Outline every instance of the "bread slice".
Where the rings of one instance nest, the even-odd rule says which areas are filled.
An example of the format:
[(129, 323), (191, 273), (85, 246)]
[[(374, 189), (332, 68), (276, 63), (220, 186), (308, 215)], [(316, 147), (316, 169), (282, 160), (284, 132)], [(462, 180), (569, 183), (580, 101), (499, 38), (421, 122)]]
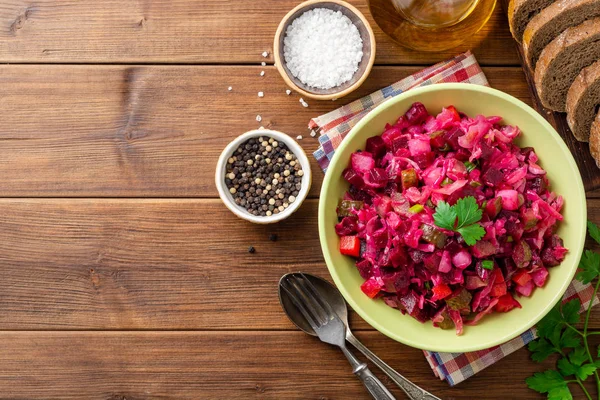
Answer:
[(534, 76), (535, 84), (541, 101), (545, 107), (555, 111), (565, 111), (565, 105), (568, 90), (580, 71), (600, 58), (600, 18), (594, 18), (574, 27), (568, 28), (543, 49), (536, 66)]
[(544, 9), (532, 19), (526, 27), (523, 36), (523, 48), (526, 60), (528, 64), (533, 70), (541, 52), (555, 37), (568, 28), (583, 23), (585, 20), (600, 16), (600, 0), (562, 0), (554, 3)]
[(590, 137), (589, 142), (590, 148), (590, 152), (592, 156), (596, 162), (596, 164), (600, 169), (600, 111), (599, 111), (592, 125), (590, 132)]
[(588, 141), (593, 120), (600, 110), (600, 61), (598, 61), (581, 71), (574, 81), (568, 92), (566, 108), (567, 110), (567, 122), (577, 140), (586, 142)]
[(554, 0), (510, 0), (508, 10), (509, 25), (512, 34), (515, 39), (520, 42), (522, 41), (523, 33), (528, 23), (532, 17), (551, 4)]

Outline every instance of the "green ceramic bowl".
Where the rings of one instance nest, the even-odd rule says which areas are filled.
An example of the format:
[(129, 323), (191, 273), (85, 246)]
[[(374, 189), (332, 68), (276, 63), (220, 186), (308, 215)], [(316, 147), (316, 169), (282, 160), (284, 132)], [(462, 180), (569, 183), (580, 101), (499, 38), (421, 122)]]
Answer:
[[(437, 84), (426, 87), (415, 89), (394, 98), (377, 107), (355, 126), (337, 150), (328, 170), (321, 190), (318, 219), (321, 245), (327, 265), (335, 283), (351, 307), (372, 326), (389, 337), (410, 346), (433, 351), (454, 352), (475, 351), (503, 343), (521, 334), (536, 323), (559, 301), (573, 278), (582, 253), (586, 232), (586, 199), (580, 174), (571, 153), (563, 141), (547, 121), (526, 104), (503, 92), (482, 86), (466, 84)], [(479, 114), (503, 116), (503, 123), (516, 125), (523, 131), (518, 141), (519, 146), (533, 146), (539, 156), (541, 166), (547, 170), (552, 189), (565, 198), (564, 217), (558, 231), (569, 251), (562, 264), (551, 269), (549, 278), (544, 288), (536, 289), (530, 298), (519, 298), (522, 307), (505, 314), (496, 313), (485, 317), (477, 326), (466, 326), (462, 336), (456, 336), (454, 330), (435, 329), (430, 322), (422, 324), (377, 300), (370, 299), (359, 289), (363, 281), (354, 265), (354, 260), (338, 253), (339, 240), (333, 228), (337, 221), (336, 206), (348, 186), (341, 176), (343, 170), (348, 164), (352, 152), (364, 148), (367, 137), (381, 134), (386, 123), (393, 123), (416, 101), (422, 102), (431, 113), (439, 113), (444, 106), (453, 105), (460, 111), (472, 116)]]

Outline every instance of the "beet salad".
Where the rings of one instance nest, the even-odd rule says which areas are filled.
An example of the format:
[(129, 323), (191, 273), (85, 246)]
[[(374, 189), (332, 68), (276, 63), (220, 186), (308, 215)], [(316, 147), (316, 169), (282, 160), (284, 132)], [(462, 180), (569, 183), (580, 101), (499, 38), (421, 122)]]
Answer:
[(364, 281), (360, 289), (369, 297), (382, 299), (386, 304), (423, 322), (431, 320), (436, 327), (455, 330), (458, 335), (462, 334), (464, 325), (474, 325), (487, 314), (520, 308), (519, 296), (530, 297), (536, 287), (543, 287), (549, 275), (548, 269), (559, 265), (568, 251), (555, 233), (557, 225), (563, 218), (560, 213), (564, 198), (550, 191), (548, 179), (533, 148), (521, 148), (512, 142), (521, 133), (517, 127), (501, 124), (501, 117), (467, 116), (449, 105), (436, 116), (430, 115), (422, 103), (416, 103), (393, 125), (387, 125), (383, 133), (367, 140), (366, 149), (352, 154), (350, 164), (342, 175), (351, 185), (338, 206), (339, 223), (334, 227), (340, 238), (340, 253), (356, 258), (356, 266)]

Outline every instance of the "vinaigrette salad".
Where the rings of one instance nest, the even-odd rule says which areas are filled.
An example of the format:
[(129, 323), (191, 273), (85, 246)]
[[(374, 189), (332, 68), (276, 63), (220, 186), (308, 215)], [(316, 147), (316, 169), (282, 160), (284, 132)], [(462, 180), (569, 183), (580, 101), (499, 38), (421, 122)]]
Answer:
[(521, 133), (517, 127), (501, 124), (501, 117), (479, 115), (473, 118), (459, 112), (452, 106), (445, 108), (436, 116), (430, 115), (422, 103), (415, 103), (394, 125), (387, 125), (381, 135), (368, 138), (365, 150), (352, 153), (350, 164), (342, 175), (351, 185), (338, 206), (339, 223), (334, 227), (340, 239), (340, 253), (356, 258), (356, 266), (364, 281), (360, 289), (371, 298), (380, 298), (388, 305), (422, 322), (431, 320), (436, 327), (455, 330), (458, 335), (462, 334), (464, 325), (475, 325), (487, 314), (520, 308), (519, 296), (530, 297), (536, 287), (543, 287), (548, 278), (548, 269), (560, 265), (567, 251), (555, 230), (562, 217), (563, 198), (550, 191), (548, 179), (532, 147), (521, 148), (512, 142)]

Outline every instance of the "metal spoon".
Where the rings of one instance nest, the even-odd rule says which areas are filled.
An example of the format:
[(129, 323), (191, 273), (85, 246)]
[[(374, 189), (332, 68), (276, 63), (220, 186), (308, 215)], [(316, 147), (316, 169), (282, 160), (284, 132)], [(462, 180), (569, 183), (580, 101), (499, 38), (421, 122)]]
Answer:
[[(302, 273), (306, 278), (310, 280), (324, 300), (327, 301), (347, 327), (346, 332), (346, 340), (363, 354), (379, 368), (395, 383), (405, 392), (409, 399), (414, 400), (441, 400), (408, 380), (393, 369), (367, 348), (353, 335), (349, 327), (347, 309), (345, 301), (340, 292), (331, 284), (327, 281), (319, 277), (306, 273)], [(281, 286), (281, 282), (290, 274), (286, 274), (281, 278), (279, 288), (279, 299), (282, 307), (291, 321), (301, 330), (310, 335), (316, 336), (315, 332), (298, 309), (296, 307), (289, 296)]]

